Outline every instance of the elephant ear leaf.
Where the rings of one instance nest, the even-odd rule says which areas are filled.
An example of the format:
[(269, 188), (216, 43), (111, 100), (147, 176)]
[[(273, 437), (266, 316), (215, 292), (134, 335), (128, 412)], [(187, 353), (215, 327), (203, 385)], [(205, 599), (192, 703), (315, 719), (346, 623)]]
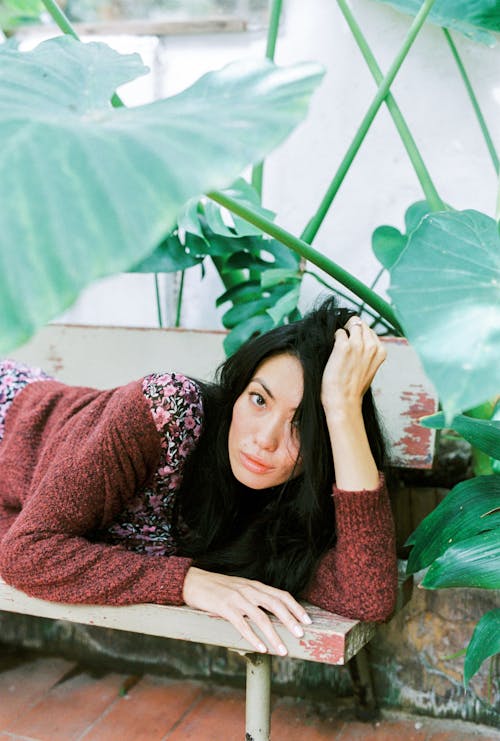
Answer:
[(428, 375), (436, 387), (443, 406), (446, 424), (450, 424), (454, 416), (464, 409), (470, 409), (497, 395), (500, 384), (500, 241), (497, 222), (476, 210), (459, 212), (442, 212), (425, 216), (410, 237), (407, 247), (391, 271), (391, 284), (389, 292), (406, 335), (418, 353)]
[[(496, 40), (491, 32), (500, 32), (500, 8), (497, 0), (435, 0), (428, 17), (428, 21), (442, 27), (458, 31), (473, 40), (493, 46)], [(414, 16), (419, 12), (423, 0), (378, 0), (406, 14)]]
[(300, 64), (281, 69), (268, 60), (239, 62), (203, 76), (192, 87), (173, 97), (133, 108), (113, 108), (108, 101), (117, 87), (147, 72), (138, 55), (120, 55), (102, 43), (85, 44), (68, 37), (57, 37), (25, 53), (0, 44), (0, 354), (24, 342), (38, 328), (69, 306), (84, 287), (95, 279), (138, 266), (174, 228), (179, 211), (190, 198), (231, 185), (246, 166), (260, 160), (279, 144), (306, 115), (309, 99), (324, 73), (317, 64)]

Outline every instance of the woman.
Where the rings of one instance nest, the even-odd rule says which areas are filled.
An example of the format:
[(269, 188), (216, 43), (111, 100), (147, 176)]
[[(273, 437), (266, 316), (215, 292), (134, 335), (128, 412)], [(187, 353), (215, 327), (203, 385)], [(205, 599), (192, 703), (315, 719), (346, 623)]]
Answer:
[[(197, 383), (178, 374), (152, 374), (120, 388), (104, 391), (68, 386), (6, 360), (0, 367), (0, 520), (0, 574), (9, 583), (31, 595), (54, 601), (119, 605), (146, 602), (189, 605), (227, 618), (257, 651), (287, 653), (265, 611), (272, 613), (297, 637), (310, 620), (296, 596), (346, 616), (366, 620), (385, 620), (393, 611), (396, 585), (393, 525), (382, 473), (383, 448), (369, 387), (386, 354), (378, 338), (366, 324), (329, 299), (303, 319), (251, 340), (222, 365), (217, 384)], [(250, 626), (254, 623), (268, 642), (267, 647)]]

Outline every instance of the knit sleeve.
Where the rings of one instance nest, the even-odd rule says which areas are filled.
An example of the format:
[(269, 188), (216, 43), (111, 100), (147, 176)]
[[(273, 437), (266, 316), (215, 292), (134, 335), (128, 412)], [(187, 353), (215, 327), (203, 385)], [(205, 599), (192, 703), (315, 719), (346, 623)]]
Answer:
[(397, 568), (394, 527), (389, 501), (384, 479), (381, 474), (379, 487), (375, 490), (345, 491), (334, 488), (337, 540), (335, 546), (324, 555), (304, 597), (310, 602), (330, 611), (346, 617), (367, 621), (382, 621), (388, 619), (394, 610), (397, 590)]
[(128, 551), (122, 546), (95, 542), (96, 535), (108, 525), (138, 489), (147, 482), (159, 459), (159, 437), (139, 384), (108, 396), (104, 405), (96, 402), (78, 410), (61, 428), (55, 454), (43, 460), (21, 511), (1, 542), (0, 555), (0, 573), (7, 582), (33, 596), (59, 602), (121, 605), (148, 602), (163, 604), (181, 604), (184, 578), (191, 561), (185, 558), (144, 555)]

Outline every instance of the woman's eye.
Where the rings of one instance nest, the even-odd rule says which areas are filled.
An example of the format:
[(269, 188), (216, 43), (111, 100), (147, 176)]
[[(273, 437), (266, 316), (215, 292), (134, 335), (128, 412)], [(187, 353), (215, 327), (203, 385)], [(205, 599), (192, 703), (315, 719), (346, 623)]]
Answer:
[(265, 400), (261, 394), (255, 392), (251, 392), (250, 396), (254, 404), (260, 407), (265, 405)]

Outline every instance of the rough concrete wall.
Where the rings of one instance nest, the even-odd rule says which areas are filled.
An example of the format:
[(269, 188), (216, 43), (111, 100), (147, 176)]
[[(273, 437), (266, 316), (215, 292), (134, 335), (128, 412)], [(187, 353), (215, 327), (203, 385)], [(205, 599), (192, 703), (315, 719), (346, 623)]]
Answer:
[(423, 590), (417, 587), (409, 604), (387, 625), (380, 627), (369, 648), (377, 695), (381, 704), (439, 717), (454, 717), (500, 726), (500, 657), (493, 658), (491, 688), (489, 684), (490, 661), (485, 662), (480, 671), (472, 680), (468, 690), (464, 691), (462, 675), (464, 657), (452, 659), (447, 658), (467, 646), (478, 619), (487, 611), (500, 606), (500, 592), (472, 589)]

